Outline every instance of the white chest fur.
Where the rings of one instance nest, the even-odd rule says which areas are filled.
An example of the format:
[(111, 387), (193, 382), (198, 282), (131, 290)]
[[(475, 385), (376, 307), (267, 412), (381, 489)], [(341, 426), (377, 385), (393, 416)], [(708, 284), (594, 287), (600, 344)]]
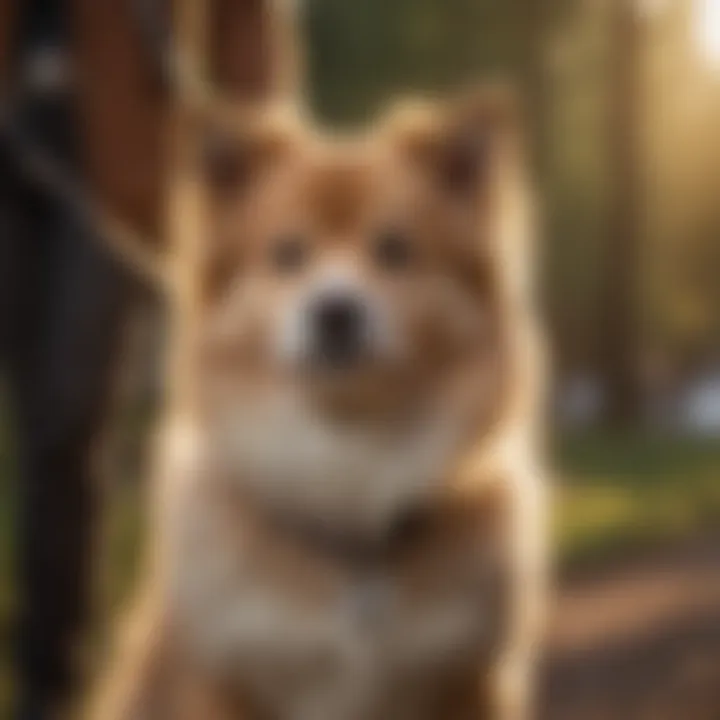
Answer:
[(402, 422), (390, 422), (361, 429), (339, 425), (320, 416), (298, 397), (290, 393), (267, 394), (232, 404), (228, 411), (218, 413), (215, 426), (211, 430), (212, 455), (224, 463), (229, 474), (237, 474), (244, 487), (279, 508), (332, 520), (345, 528), (372, 529), (382, 525), (409, 501), (416, 501), (442, 481), (450, 463), (467, 435), (467, 420), (460, 408), (425, 407), (423, 413), (408, 417)]

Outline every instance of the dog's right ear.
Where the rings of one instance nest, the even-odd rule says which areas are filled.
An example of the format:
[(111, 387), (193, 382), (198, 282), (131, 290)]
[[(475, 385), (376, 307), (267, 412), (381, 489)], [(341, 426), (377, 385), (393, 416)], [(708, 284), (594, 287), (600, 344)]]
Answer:
[(497, 84), (482, 85), (462, 93), (450, 103), (419, 103), (400, 105), (390, 118), (390, 130), (405, 152), (431, 173), (440, 188), (451, 196), (460, 200), (479, 201), (486, 197), (497, 176), (498, 171), (520, 140), (520, 115), (517, 99), (509, 87)]
[(292, 146), (296, 120), (288, 111), (272, 108), (249, 108), (226, 109), (214, 108), (198, 117), (199, 144), (203, 178), (212, 196), (218, 199), (237, 200), (248, 186), (268, 167)]

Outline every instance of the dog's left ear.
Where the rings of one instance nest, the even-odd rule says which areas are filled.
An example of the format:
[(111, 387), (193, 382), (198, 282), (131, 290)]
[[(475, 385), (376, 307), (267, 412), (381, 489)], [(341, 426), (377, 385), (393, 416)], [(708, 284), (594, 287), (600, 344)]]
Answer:
[(398, 136), (408, 152), (432, 172), (440, 187), (457, 198), (477, 198), (479, 193), (487, 189), (502, 158), (518, 149), (521, 136), (521, 114), (516, 96), (505, 84), (474, 88), (446, 106), (430, 108), (402, 108), (396, 117), (395, 127), (399, 132)]
[(486, 188), (493, 178), (493, 172), (519, 141), (520, 114), (516, 97), (508, 87), (497, 86), (484, 89), (480, 88), (462, 96), (448, 111), (439, 133), (435, 155), (438, 175), (441, 181), (449, 191), (458, 195), (468, 194), (472, 195)]

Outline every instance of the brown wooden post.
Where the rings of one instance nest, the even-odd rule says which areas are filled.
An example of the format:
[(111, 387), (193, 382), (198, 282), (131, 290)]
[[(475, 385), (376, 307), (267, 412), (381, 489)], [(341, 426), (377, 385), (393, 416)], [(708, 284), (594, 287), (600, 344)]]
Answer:
[(263, 99), (273, 95), (298, 97), (302, 88), (303, 65), (297, 18), (301, 0), (215, 0), (215, 9), (211, 31), (212, 54), (210, 67), (211, 77), (225, 93), (243, 99)]
[(159, 211), (162, 203), (164, 166), (164, 125), (168, 107), (167, 96), (160, 86), (130, 2), (99, 2), (95, 0), (74, 0), (75, 54), (75, 68), (85, 168), (89, 185), (96, 196), (126, 222), (135, 225), (149, 236), (158, 236), (160, 228)]

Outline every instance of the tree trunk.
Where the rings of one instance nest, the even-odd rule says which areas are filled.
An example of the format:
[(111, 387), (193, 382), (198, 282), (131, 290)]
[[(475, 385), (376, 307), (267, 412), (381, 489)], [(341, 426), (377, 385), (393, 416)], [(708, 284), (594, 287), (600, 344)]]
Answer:
[(642, 198), (641, 172), (642, 52), (642, 21), (634, 0), (613, 0), (611, 8), (612, 44), (610, 62), (610, 88), (608, 126), (608, 139), (611, 167), (609, 211), (601, 291), (600, 350), (606, 396), (605, 417), (607, 424), (613, 426), (626, 426), (638, 421), (640, 413), (639, 360), (639, 328), (638, 317)]
[(529, 151), (535, 177), (543, 181), (547, 172), (547, 160), (549, 148), (548, 126), (549, 92), (546, 62), (548, 15), (552, 10), (547, 8), (547, 0), (525, 0), (525, 7), (522, 38), (522, 46), (524, 50), (522, 61), (522, 72), (524, 83), (525, 109)]

